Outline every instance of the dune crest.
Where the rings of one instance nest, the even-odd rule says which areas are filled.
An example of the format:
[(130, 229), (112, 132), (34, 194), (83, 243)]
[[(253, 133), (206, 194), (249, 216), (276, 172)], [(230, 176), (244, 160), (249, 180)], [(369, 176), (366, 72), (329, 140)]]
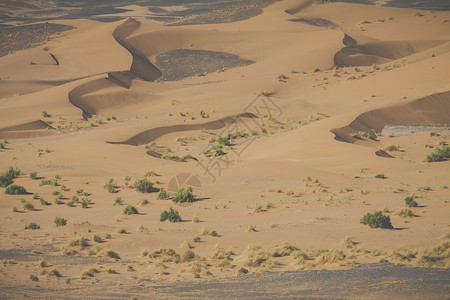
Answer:
[(450, 110), (450, 91), (445, 92), (432, 95), (407, 103), (378, 109), (367, 112), (360, 115), (348, 125), (344, 127), (332, 129), (331, 132), (335, 134), (335, 139), (346, 142), (353, 143), (358, 139), (351, 136), (351, 134), (360, 131), (368, 132), (372, 130), (379, 132), (387, 125), (423, 125), (450, 124), (450, 116), (448, 113)]

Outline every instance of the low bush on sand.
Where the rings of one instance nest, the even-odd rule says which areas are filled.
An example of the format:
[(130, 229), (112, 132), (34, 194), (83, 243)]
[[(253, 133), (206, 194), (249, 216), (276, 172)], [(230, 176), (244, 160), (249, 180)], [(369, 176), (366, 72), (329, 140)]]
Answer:
[(393, 229), (393, 227), (391, 223), (390, 217), (385, 215), (380, 211), (377, 211), (373, 213), (368, 213), (360, 220), (361, 224), (368, 225), (372, 228), (380, 228)]

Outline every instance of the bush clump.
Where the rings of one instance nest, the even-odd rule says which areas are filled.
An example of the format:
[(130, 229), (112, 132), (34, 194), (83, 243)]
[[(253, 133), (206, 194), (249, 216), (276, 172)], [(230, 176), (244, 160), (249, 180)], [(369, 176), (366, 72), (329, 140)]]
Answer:
[(33, 222), (28, 225), (25, 225), (24, 227), (25, 231), (27, 229), (37, 230), (35, 229), (40, 229), (40, 226), (37, 224)]
[(419, 204), (415, 201), (415, 197), (414, 195), (410, 195), (405, 198), (405, 204), (409, 207), (417, 207), (418, 205)]
[(165, 189), (161, 189), (158, 194), (156, 198), (158, 200), (165, 200), (169, 198), (169, 195)]
[(110, 178), (106, 183), (104, 186), (104, 187), (107, 191), (111, 193), (115, 193), (115, 188), (117, 187), (117, 183), (116, 182), (115, 183), (113, 178)]
[(54, 220), (54, 222), (58, 228), (58, 226), (63, 226), (67, 225), (67, 220), (61, 217), (56, 216)]
[(178, 189), (173, 199), (173, 202), (177, 203), (194, 202), (194, 198), (191, 187), (186, 188), (188, 189), (182, 188)]
[(27, 192), (25, 188), (25, 187), (14, 184), (10, 184), (12, 185), (7, 186), (4, 193), (12, 195), (17, 195), (26, 194)]
[(141, 179), (137, 179), (134, 184), (134, 188), (138, 191), (142, 193), (150, 193), (156, 190), (153, 187), (153, 183), (149, 181), (145, 178)]
[(390, 217), (385, 215), (380, 211), (377, 211), (373, 213), (368, 213), (360, 220), (361, 224), (368, 225), (372, 228), (380, 228), (393, 229), (393, 227), (391, 223)]
[(11, 184), (13, 179), (18, 177), (19, 175), (20, 177), (21, 172), (20, 170), (16, 168), (10, 167), (7, 172), (0, 173), (0, 187), (6, 187), (10, 184)]
[(167, 220), (168, 220), (171, 222), (181, 222), (182, 220), (181, 216), (180, 216), (178, 211), (173, 209), (174, 208), (170, 207), (169, 211), (163, 211), (160, 216), (160, 221), (163, 222)]
[(31, 179), (36, 180), (37, 178), (37, 172), (30, 172), (30, 174), (29, 174)]
[(139, 214), (138, 213), (138, 211), (133, 205), (129, 204), (131, 205), (127, 205), (124, 209), (122, 214), (125, 215)]
[(446, 146), (442, 148), (437, 148), (434, 152), (426, 156), (425, 161), (428, 162), (436, 162), (443, 161), (449, 158), (450, 158), (450, 147), (448, 146)]

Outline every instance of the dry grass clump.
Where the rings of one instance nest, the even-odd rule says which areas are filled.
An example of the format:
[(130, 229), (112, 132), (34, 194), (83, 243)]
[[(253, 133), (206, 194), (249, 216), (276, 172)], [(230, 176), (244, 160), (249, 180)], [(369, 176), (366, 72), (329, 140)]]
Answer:
[(193, 248), (193, 247), (188, 241), (184, 241), (180, 246), (181, 248), (186, 249), (188, 250)]
[(418, 252), (418, 259), (417, 264), (421, 266), (432, 267), (443, 267), (450, 268), (450, 239), (440, 244), (431, 248), (422, 250)]
[(332, 250), (327, 250), (318, 257), (317, 262), (319, 264), (330, 264), (339, 262), (345, 259), (346, 257), (342, 250), (334, 249), (330, 249)]
[(263, 249), (262, 250), (262, 246), (253, 244), (253, 245), (248, 246), (247, 251), (247, 260), (245, 264), (246, 266), (254, 268), (260, 268), (262, 267), (271, 269), (275, 264), (274, 263), (270, 258), (272, 257), (272, 253)]
[(193, 274), (194, 278), (199, 278), (203, 276), (208, 276), (212, 275), (210, 271), (208, 269), (209, 265), (205, 262), (199, 261), (195, 261), (191, 266), (189, 269), (189, 272)]
[(219, 236), (219, 234), (214, 230), (209, 230), (208, 228), (204, 227), (202, 227), (200, 231), (200, 236), (205, 236), (209, 235), (215, 237)]
[(280, 257), (289, 256), (295, 251), (300, 250), (288, 242), (282, 242), (281, 245), (274, 249), (273, 253), (273, 257)]
[(345, 238), (344, 238), (343, 242), (342, 242), (345, 247), (346, 245), (346, 248), (350, 248), (349, 249), (353, 247), (355, 244), (355, 243), (351, 237), (347, 237)]
[(232, 256), (236, 254), (230, 249), (228, 250), (218, 247), (215, 252), (211, 257), (211, 258), (215, 263), (215, 267), (217, 267), (221, 269), (225, 269), (233, 267), (231, 263), (233, 260)]
[(392, 144), (390, 145), (385, 146), (382, 150), (387, 151), (392, 151), (390, 152), (396, 151), (400, 151), (400, 147), (401, 146)]
[(78, 236), (78, 237), (70, 241), (68, 246), (72, 247), (76, 247), (81, 249), (82, 250), (87, 247), (89, 247), (88, 239), (81, 236)]
[(412, 212), (412, 210), (411, 209), (403, 208), (402, 208), (396, 212), (395, 215), (397, 215), (403, 218), (408, 218), (417, 216)]
[(84, 279), (88, 278), (96, 276), (94, 275), (101, 272), (94, 268), (92, 268), (90, 269), (85, 271), (81, 274), (81, 278)]
[(160, 248), (160, 249), (154, 251), (149, 254), (149, 257), (152, 258), (158, 258), (163, 262), (172, 262), (177, 263), (181, 261), (181, 258), (179, 254), (177, 254), (175, 250), (171, 249), (164, 248)]
[(118, 253), (110, 249), (104, 249), (98, 248), (99, 250), (96, 254), (96, 256), (100, 257), (104, 257), (111, 258), (116, 260), (120, 260), (121, 258)]

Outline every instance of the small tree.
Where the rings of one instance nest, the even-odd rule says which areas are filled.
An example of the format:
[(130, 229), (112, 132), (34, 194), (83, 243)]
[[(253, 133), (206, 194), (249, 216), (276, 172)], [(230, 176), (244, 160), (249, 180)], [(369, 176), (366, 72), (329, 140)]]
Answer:
[(363, 225), (368, 225), (372, 228), (382, 228), (393, 229), (389, 216), (383, 215), (381, 211), (377, 211), (373, 213), (367, 213), (360, 221)]
[(30, 172), (30, 178), (34, 180), (38, 179), (37, 178), (37, 172)]
[(125, 215), (139, 214), (138, 213), (138, 212), (136, 208), (133, 205), (129, 204), (131, 205), (127, 205), (124, 209), (122, 214)]
[(160, 216), (160, 221), (163, 222), (167, 220), (168, 220), (171, 222), (181, 222), (182, 220), (181, 216), (180, 216), (178, 211), (173, 209), (171, 206), (169, 209), (169, 211), (163, 211)]
[(194, 202), (194, 198), (191, 187), (189, 187), (186, 189), (182, 188), (178, 189), (173, 199), (173, 202), (178, 203), (190, 202)]

